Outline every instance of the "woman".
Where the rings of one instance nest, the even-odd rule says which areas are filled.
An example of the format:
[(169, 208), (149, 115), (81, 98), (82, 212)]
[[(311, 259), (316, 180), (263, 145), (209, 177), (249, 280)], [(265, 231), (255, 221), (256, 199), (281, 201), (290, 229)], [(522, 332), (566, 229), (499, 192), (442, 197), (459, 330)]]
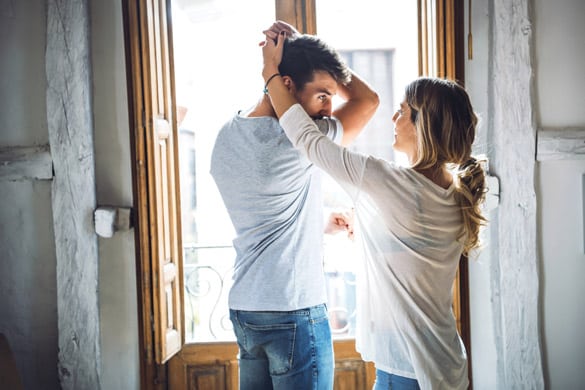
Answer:
[(357, 318), (356, 345), (364, 360), (374, 362), (376, 366), (376, 389), (389, 388), (458, 389), (468, 388), (466, 351), (457, 332), (455, 319), (452, 312), (452, 286), (460, 257), (479, 245), (479, 228), (485, 221), (480, 208), (485, 196), (485, 175), (480, 162), (471, 156), (477, 119), (465, 90), (452, 81), (421, 77), (407, 86), (404, 100), (392, 118), (395, 125), (394, 149), (407, 154), (410, 167), (400, 167), (391, 162), (352, 152), (331, 142), (319, 132), (311, 119), (297, 103), (284, 82), (277, 74), (285, 35), (281, 34), (274, 41), (269, 35), (262, 46), (264, 61), (263, 72), (267, 92), (282, 126), (291, 142), (338, 182), (348, 193), (354, 202), (357, 225), (355, 235), (361, 239), (365, 257), (357, 274)]

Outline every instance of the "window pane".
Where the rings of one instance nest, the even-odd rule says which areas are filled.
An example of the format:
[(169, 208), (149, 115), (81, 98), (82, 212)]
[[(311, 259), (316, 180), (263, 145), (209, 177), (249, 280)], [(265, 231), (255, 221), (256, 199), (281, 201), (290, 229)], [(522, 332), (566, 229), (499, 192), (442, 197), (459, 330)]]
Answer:
[[(403, 97), (404, 87), (418, 75), (417, 1), (394, 1), (362, 0), (358, 2), (346, 0), (316, 0), (317, 22), (317, 34), (333, 47), (339, 50), (345, 60), (352, 69), (374, 87), (380, 98), (380, 105), (375, 115), (366, 128), (350, 147), (351, 149), (401, 163), (405, 163), (405, 156), (393, 152), (392, 145), (394, 139), (392, 117)], [(325, 270), (327, 275), (329, 308), (331, 324), (335, 338), (353, 337), (355, 328), (355, 284), (354, 265), (361, 255), (356, 245), (341, 235), (325, 237)], [(340, 188), (330, 179), (325, 179), (325, 206), (330, 211), (351, 208), (351, 203)]]
[(263, 86), (261, 74), (262, 57), (258, 43), (263, 40), (262, 29), (273, 23), (275, 13), (274, 0), (172, 0), (175, 74), (180, 138), (180, 176), (184, 254), (186, 342), (224, 341), (234, 339), (227, 313), (227, 298), (234, 256), (231, 242), (234, 237), (234, 231), (217, 189), (209, 173), (212, 147), (220, 127), (239, 110), (254, 104), (261, 95)]
[[(342, 51), (377, 50), (390, 50), (394, 52), (392, 79), (394, 86), (392, 90), (393, 100), (397, 102), (402, 99), (404, 87), (411, 81), (418, 76), (418, 28), (417, 1), (391, 0), (382, 1), (376, 0), (316, 0), (317, 26), (317, 34), (335, 48)], [(389, 86), (372, 82), (378, 91)], [(381, 106), (389, 102), (382, 100)], [(378, 112), (377, 117), (382, 113)]]
[[(235, 234), (221, 198), (209, 173), (211, 152), (217, 133), (222, 125), (238, 111), (254, 104), (260, 96), (263, 85), (261, 74), (261, 54), (258, 44), (263, 38), (260, 30), (274, 21), (274, 0), (172, 0), (175, 75), (179, 115), (183, 241), (184, 245), (185, 307), (186, 342), (234, 341), (227, 309), (227, 295), (231, 282), (231, 272), (235, 254), (230, 242)], [(393, 160), (392, 143), (393, 138), (391, 117), (402, 95), (404, 85), (418, 74), (416, 2), (390, 2), (395, 11), (390, 12), (385, 2), (369, 0), (360, 2), (358, 7), (346, 0), (317, 0), (318, 34), (340, 51), (350, 66), (373, 85), (381, 96), (381, 105), (375, 117), (352, 148)], [(333, 332), (339, 337), (353, 336), (355, 301), (353, 263), (358, 255), (356, 245), (339, 235), (327, 237), (325, 251), (330, 315)], [(343, 193), (330, 182), (326, 196), (327, 206), (332, 209), (347, 207), (349, 203)]]

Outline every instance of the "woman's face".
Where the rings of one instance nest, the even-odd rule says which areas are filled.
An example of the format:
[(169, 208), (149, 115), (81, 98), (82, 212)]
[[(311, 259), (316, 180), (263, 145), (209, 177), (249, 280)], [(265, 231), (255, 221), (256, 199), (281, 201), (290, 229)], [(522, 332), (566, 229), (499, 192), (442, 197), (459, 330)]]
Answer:
[(404, 101), (400, 103), (400, 107), (392, 117), (395, 127), (395, 138), (393, 146), (395, 150), (406, 154), (411, 163), (415, 162), (417, 147), (417, 143), (416, 128), (411, 119), (411, 107)]

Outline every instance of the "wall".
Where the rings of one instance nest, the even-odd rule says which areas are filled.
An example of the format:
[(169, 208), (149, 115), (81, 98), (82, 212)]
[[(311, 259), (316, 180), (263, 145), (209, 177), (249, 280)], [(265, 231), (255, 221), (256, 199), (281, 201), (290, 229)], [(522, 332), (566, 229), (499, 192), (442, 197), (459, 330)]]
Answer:
[[(0, 182), (0, 276), (0, 332), (7, 334), (26, 388), (58, 389), (57, 362), (56, 265), (51, 203), (51, 182), (24, 180)], [(552, 389), (583, 387), (585, 380), (582, 364), (585, 360), (585, 348), (581, 327), (585, 320), (584, 307), (581, 300), (585, 293), (581, 277), (585, 274), (582, 176), (585, 172), (584, 160), (540, 162), (536, 179), (539, 214), (540, 256), (540, 305), (543, 357), (546, 387)], [(0, 9), (0, 148), (48, 144), (45, 95), (45, 1), (1, 0)], [(97, 194), (98, 204), (127, 206), (132, 203), (125, 75), (121, 14), (121, 5), (115, 0), (91, 1), (92, 45)], [(584, 3), (580, 0), (533, 0), (534, 62), (538, 127), (560, 128), (571, 126), (585, 128), (582, 92), (585, 88), (585, 80), (580, 72), (585, 68), (584, 27), (581, 21), (585, 15)], [(99, 287), (103, 389), (139, 389), (136, 284), (133, 232), (122, 232), (109, 239), (99, 239), (100, 270)], [(470, 263), (472, 310), (472, 348), (474, 389), (495, 389), (496, 366), (491, 299), (494, 294), (488, 277), (491, 260), (484, 256)], [(474, 60), (466, 63), (468, 89), (488, 128), (490, 87), (489, 48), (491, 0), (473, 1)], [(489, 148), (488, 142), (480, 138), (480, 148)]]
[[(20, 375), (26, 389), (60, 389), (58, 368), (59, 346), (57, 287), (58, 283), (55, 238), (51, 208), (53, 180), (35, 180), (24, 177), (7, 179), (0, 175), (0, 274), (0, 331), (6, 335), (15, 357)], [(41, 0), (33, 1), (2, 0), (0, 4), (0, 105), (0, 155), (5, 156), (10, 147), (30, 147), (48, 144), (46, 61), (47, 3)], [(93, 110), (95, 129), (96, 175), (97, 198), (100, 205), (132, 206), (132, 194), (124, 48), (121, 3), (113, 1), (91, 2), (93, 78)], [(135, 261), (133, 231), (117, 233), (113, 238), (99, 240), (100, 269), (98, 288), (100, 311), (102, 387), (109, 389), (139, 389), (139, 369)], [(73, 2), (65, 2), (62, 6), (72, 6)]]
[[(58, 389), (57, 358), (58, 354), (56, 261), (51, 203), (52, 180), (32, 180), (24, 178), (13, 181), (0, 180), (0, 329), (6, 336), (13, 352), (22, 381), (27, 389)], [(0, 1), (0, 119), (0, 149), (15, 146), (29, 147), (48, 144), (48, 134), (46, 108), (45, 47), (46, 21), (45, 1), (16, 1)]]
[[(544, 161), (537, 164), (535, 187), (537, 199), (537, 233), (540, 243), (537, 249), (539, 260), (539, 309), (540, 335), (545, 389), (582, 388), (585, 383), (585, 373), (582, 368), (585, 361), (585, 342), (581, 336), (585, 315), (585, 306), (582, 302), (585, 290), (582, 278), (585, 273), (584, 213), (583, 204), (584, 191), (582, 177), (585, 172), (585, 161), (577, 157), (560, 161)], [(554, 2), (536, 0), (530, 3), (530, 23), (532, 30), (535, 119), (537, 128), (578, 128), (585, 131), (585, 113), (582, 94), (585, 89), (585, 78), (581, 75), (585, 65), (585, 48), (582, 43), (585, 31), (582, 21), (585, 16), (585, 3), (580, 0), (565, 0)], [(500, 293), (491, 273), (494, 260), (490, 258), (491, 248), (498, 245), (493, 230), (498, 228), (492, 228), (486, 233), (488, 248), (477, 261), (470, 261), (470, 282), (473, 375), (474, 389), (490, 389), (498, 387), (498, 361), (505, 358), (496, 353), (496, 344), (502, 342), (493, 336), (497, 321), (494, 317), (494, 300)], [(494, 95), (493, 84), (498, 75), (492, 67), (490, 59), (500, 47), (493, 47), (494, 5), (491, 0), (473, 1), (473, 60), (466, 60), (466, 83), (476, 110), (483, 116), (477, 147), (479, 151), (493, 153), (490, 131), (504, 131), (491, 125), (494, 107), (489, 106), (501, 98)], [(492, 223), (499, 223), (491, 213)], [(503, 326), (514, 327), (508, 323)]]
[[(577, 156), (565, 160), (540, 162), (537, 176), (541, 243), (541, 308), (545, 379), (546, 387), (552, 389), (575, 389), (585, 387), (585, 340), (582, 336), (585, 319), (585, 305), (582, 300), (585, 295), (585, 266), (584, 217), (584, 193), (582, 177), (585, 173), (585, 160)], [(585, 108), (584, 104), (585, 78), (582, 73), (585, 68), (585, 24), (585, 3), (581, 0), (561, 0), (557, 1), (535, 0), (534, 4), (536, 89), (537, 97), (537, 121), (540, 128), (562, 129), (573, 127), (585, 132)]]
[[(133, 203), (129, 125), (127, 95), (125, 54), (121, 3), (116, 0), (91, 1), (92, 52), (94, 95), (93, 94), (95, 137), (97, 202), (101, 206), (112, 206), (131, 207)], [(100, 259), (99, 288), (102, 365), (101, 381), (103, 389), (136, 389), (140, 388), (139, 365), (138, 324), (134, 230), (116, 232), (112, 238), (99, 238), (99, 255)]]
[[(482, 232), (484, 247), (480, 252), (478, 257), (471, 257), (469, 261), (470, 310), (471, 340), (472, 379), (475, 390), (487, 390), (496, 388), (496, 362), (497, 356), (495, 347), (494, 320), (492, 309), (492, 299), (493, 291), (491, 281), (492, 259), (490, 255), (495, 238), (492, 245), (492, 231), (497, 217), (494, 210), (487, 215), (490, 222), (490, 227)], [(466, 17), (465, 24), (465, 82), (474, 108), (480, 119), (479, 125), (474, 146), (474, 153), (489, 155), (491, 149), (489, 145), (490, 111), (489, 103), (490, 83), (489, 60), (490, 12), (488, 0), (472, 2), (471, 28), (472, 38), (472, 59), (468, 58), (467, 43), (469, 28), (469, 21)], [(466, 2), (465, 14), (467, 17), (469, 3)]]

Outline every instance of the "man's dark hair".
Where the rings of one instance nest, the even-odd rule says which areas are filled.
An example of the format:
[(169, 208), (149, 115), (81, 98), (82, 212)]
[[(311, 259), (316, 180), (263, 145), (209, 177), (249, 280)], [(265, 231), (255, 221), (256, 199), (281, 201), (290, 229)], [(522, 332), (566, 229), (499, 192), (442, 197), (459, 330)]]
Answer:
[(344, 85), (348, 84), (351, 79), (351, 74), (347, 66), (341, 58), (337, 51), (315, 36), (306, 34), (289, 37), (284, 41), (283, 56), (279, 68), (280, 75), (290, 76), (297, 89), (302, 90), (307, 82), (312, 81), (314, 71), (324, 71), (330, 74), (333, 79), (338, 83)]

